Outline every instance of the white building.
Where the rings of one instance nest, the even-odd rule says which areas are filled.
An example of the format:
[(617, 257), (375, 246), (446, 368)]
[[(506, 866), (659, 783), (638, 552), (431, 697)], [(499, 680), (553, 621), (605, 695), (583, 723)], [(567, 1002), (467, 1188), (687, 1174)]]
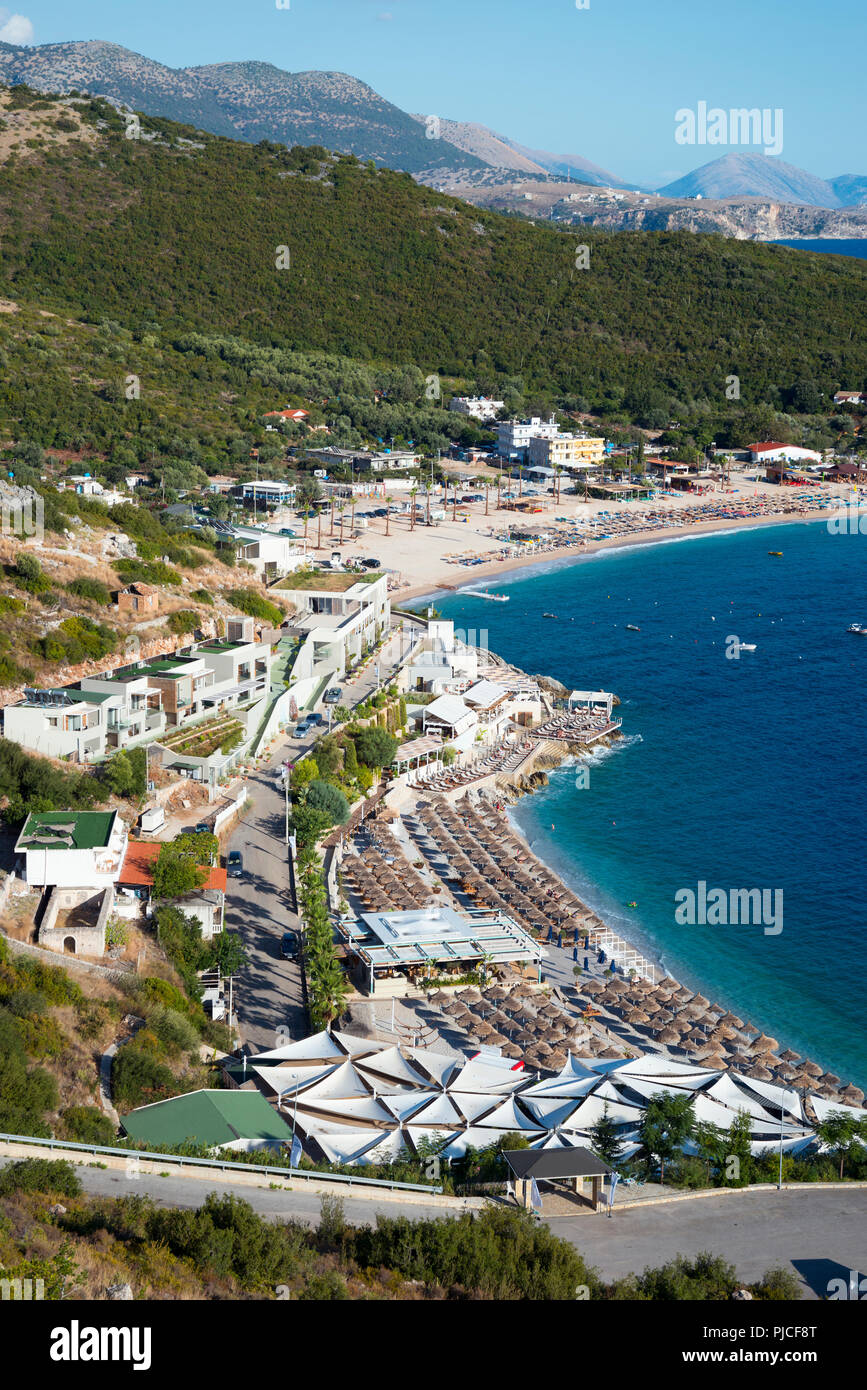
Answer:
[[(264, 699), (270, 690), (271, 645), (252, 641), (252, 630), (243, 640), (211, 641), (181, 654), (83, 678), (76, 687), (47, 690), (26, 689), (23, 700), (4, 709), (4, 737), (39, 754), (83, 763), (97, 761), (117, 750), (132, 747), (144, 741), (157, 741), (168, 731), (197, 718)], [(244, 624), (235, 624), (233, 630), (248, 631)]]
[(410, 693), (414, 691), (440, 694), (461, 692), (476, 681), (478, 673), (478, 651), (476, 647), (456, 638), (453, 621), (435, 620), (428, 623), (426, 633), (421, 636), (410, 652), (400, 672), (399, 680), (403, 689)]
[(822, 454), (816, 451), (776, 441), (763, 442), (748, 445), (751, 463), (771, 463), (781, 461), (808, 461), (822, 463)]
[(303, 646), (294, 663), (293, 674), (300, 680), (330, 676), (342, 677), (389, 625), (391, 616), (387, 574), (378, 572), (360, 574), (347, 571), (317, 571), (287, 578), (273, 588), (275, 593), (295, 604), (296, 614), (289, 622), (289, 632), (303, 638)]
[(237, 559), (251, 565), (259, 578), (263, 581), (280, 578), (305, 564), (307, 543), (302, 539), (256, 528), (236, 527), (233, 531)]
[(271, 480), (255, 480), (244, 482), (232, 490), (244, 502), (251, 502), (258, 507), (268, 507), (291, 506), (295, 503), (296, 489), (295, 484)]
[(453, 397), (448, 405), (450, 410), (476, 420), (481, 421), (494, 420), (500, 410), (504, 409), (505, 403), (501, 400), (484, 397)]
[(117, 881), (125, 855), (128, 836), (127, 826), (116, 811), (100, 812), (62, 812), (32, 813), (27, 819), (15, 846), (15, 852), (24, 858), (24, 879), (30, 885), (38, 887), (58, 886), (64, 888), (91, 887), (95, 889), (112, 885)]
[(471, 747), (475, 741), (479, 723), (478, 714), (466, 704), (459, 695), (441, 695), (420, 710), (421, 735), (435, 734), (458, 751), (464, 752)]
[(501, 421), (498, 426), (497, 451), (500, 457), (512, 460), (526, 460), (532, 438), (554, 439), (560, 433), (554, 415), (544, 422), (538, 416), (528, 419)]

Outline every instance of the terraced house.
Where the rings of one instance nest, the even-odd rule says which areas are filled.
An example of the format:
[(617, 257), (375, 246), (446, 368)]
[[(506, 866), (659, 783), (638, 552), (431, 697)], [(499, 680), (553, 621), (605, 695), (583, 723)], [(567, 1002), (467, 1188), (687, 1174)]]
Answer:
[(259, 703), (269, 692), (271, 647), (248, 636), (244, 639), (207, 642), (176, 655), (83, 678), (76, 686), (45, 690), (27, 689), (21, 701), (4, 709), (4, 736), (39, 754), (84, 763), (98, 761), (117, 750), (160, 739), (189, 722)]

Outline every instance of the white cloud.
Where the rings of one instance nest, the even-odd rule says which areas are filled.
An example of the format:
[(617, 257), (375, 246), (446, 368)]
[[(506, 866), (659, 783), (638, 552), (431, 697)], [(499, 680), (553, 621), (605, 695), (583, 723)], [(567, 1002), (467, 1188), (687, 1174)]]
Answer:
[(19, 14), (11, 14), (5, 9), (0, 9), (0, 41), (18, 45), (28, 45), (33, 43), (35, 37), (33, 23), (26, 17)]

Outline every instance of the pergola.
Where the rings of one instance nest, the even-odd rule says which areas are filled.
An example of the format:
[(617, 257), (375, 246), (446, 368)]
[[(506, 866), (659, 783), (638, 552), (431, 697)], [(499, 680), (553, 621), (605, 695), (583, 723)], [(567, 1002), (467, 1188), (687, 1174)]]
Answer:
[(427, 735), (401, 745), (396, 751), (392, 766), (396, 774), (400, 775), (405, 771), (408, 775), (415, 767), (416, 771), (423, 763), (426, 767), (432, 758), (439, 763), (445, 744), (439, 736)]
[(515, 1179), (517, 1201), (527, 1209), (532, 1209), (532, 1185), (541, 1181), (571, 1180), (574, 1193), (581, 1195), (585, 1179), (591, 1179), (590, 1204), (595, 1211), (600, 1210), (602, 1181), (613, 1171), (596, 1154), (584, 1147), (533, 1149), (503, 1151), (503, 1155)]

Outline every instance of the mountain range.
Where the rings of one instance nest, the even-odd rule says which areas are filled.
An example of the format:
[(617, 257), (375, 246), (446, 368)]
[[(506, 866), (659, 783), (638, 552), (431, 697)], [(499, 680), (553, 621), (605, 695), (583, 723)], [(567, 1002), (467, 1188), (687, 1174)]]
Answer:
[[(406, 172), (441, 189), (458, 188), (469, 198), (473, 187), (490, 187), (521, 177), (647, 192), (577, 154), (562, 154), (531, 148), (480, 124), (408, 114), (355, 77), (339, 72), (314, 71), (291, 73), (264, 62), (231, 62), (175, 70), (115, 44), (98, 40), (29, 46), (0, 43), (0, 84), (25, 83), (38, 91), (53, 92), (88, 91), (153, 116), (168, 118), (216, 134), (255, 143), (265, 140), (288, 144), (319, 145)], [(762, 153), (727, 153), (656, 191), (664, 198), (715, 200), (759, 198), (771, 203), (835, 209), (867, 204), (867, 176), (846, 174), (825, 180)]]

